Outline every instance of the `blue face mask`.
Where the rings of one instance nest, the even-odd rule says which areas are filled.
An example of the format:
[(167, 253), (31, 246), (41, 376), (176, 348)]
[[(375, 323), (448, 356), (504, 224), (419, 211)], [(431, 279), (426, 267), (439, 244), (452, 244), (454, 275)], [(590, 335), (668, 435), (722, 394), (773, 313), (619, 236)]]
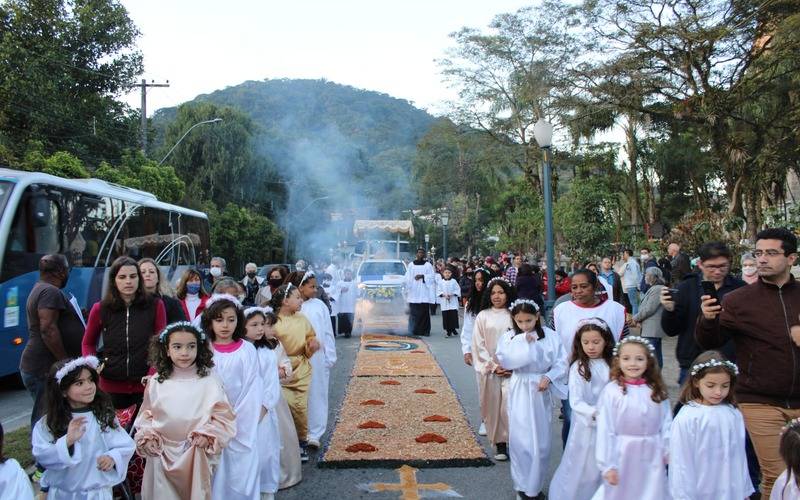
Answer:
[(200, 284), (198, 283), (187, 283), (186, 288), (187, 293), (190, 294), (195, 295), (199, 293), (200, 289)]

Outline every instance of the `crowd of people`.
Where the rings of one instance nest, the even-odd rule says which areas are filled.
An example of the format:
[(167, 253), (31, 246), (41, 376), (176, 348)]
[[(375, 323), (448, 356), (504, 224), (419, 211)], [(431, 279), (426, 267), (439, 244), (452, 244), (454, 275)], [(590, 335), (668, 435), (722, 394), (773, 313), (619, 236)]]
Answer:
[[(408, 265), (404, 289), (409, 308), (409, 335), (431, 335), (431, 317), (440, 307), (444, 336), (459, 337), (464, 363), (474, 368), (481, 415), (479, 434), (487, 436), (497, 461), (510, 460), (511, 479), (519, 498), (582, 499), (737, 499), (758, 497), (776, 499), (800, 498), (800, 286), (790, 272), (797, 259), (797, 238), (784, 228), (760, 231), (753, 252), (737, 259), (723, 243), (708, 242), (692, 260), (673, 242), (661, 260), (648, 248), (640, 249), (638, 260), (628, 248), (618, 260), (611, 256), (552, 272), (557, 297), (547, 297), (548, 271), (518, 255), (430, 262), (422, 248)], [(337, 360), (335, 335), (350, 336), (357, 294), (352, 272), (333, 263), (312, 270), (301, 260), (294, 271), (276, 265), (262, 278), (251, 263), (240, 281), (227, 276), (225, 259), (214, 257), (208, 274), (192, 268), (181, 276), (173, 296), (154, 261), (119, 257), (108, 270), (108, 291), (84, 319), (77, 302), (62, 291), (70, 274), (66, 258), (49, 254), (40, 260), (40, 279), (26, 302), (30, 336), (19, 369), (35, 403), (31, 417), (33, 453), (40, 473), (39, 486), (53, 498), (111, 498), (113, 487), (139, 490), (143, 498), (272, 498), (278, 490), (302, 481), (302, 464), (327, 430), (329, 373)], [(677, 337), (680, 393), (678, 405), (671, 407), (662, 373), (662, 337)], [(563, 454), (554, 476), (548, 482), (554, 405), (560, 406)], [(0, 462), (0, 476), (11, 474), (15, 461)], [(730, 272), (737, 261), (742, 265), (741, 278)], [(545, 301), (556, 304), (545, 312)]]

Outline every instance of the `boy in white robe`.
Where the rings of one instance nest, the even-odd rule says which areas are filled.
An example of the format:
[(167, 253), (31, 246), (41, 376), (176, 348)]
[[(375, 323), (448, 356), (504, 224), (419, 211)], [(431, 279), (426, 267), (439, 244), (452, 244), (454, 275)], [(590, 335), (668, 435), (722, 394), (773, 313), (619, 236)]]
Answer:
[(442, 280), (437, 280), (438, 284), (437, 297), (441, 307), (443, 328), (447, 337), (458, 335), (458, 312), (460, 301), (461, 289), (459, 283), (453, 277), (453, 268), (449, 265), (443, 272)]

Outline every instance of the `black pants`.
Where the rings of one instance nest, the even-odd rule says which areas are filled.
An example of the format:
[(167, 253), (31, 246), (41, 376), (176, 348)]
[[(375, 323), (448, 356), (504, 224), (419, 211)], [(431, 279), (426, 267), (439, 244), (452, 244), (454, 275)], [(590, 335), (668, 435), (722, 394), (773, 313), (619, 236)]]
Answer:
[(426, 303), (410, 303), (409, 306), (410, 312), (409, 316), (408, 333), (411, 335), (429, 336), (431, 327), (430, 318), (430, 304)]
[(459, 326), (458, 317), (458, 310), (457, 309), (453, 310), (442, 310), (442, 322), (444, 331), (448, 333), (452, 333), (457, 332)]
[(335, 315), (331, 315), (330, 318), (332, 327), (332, 331), (335, 337), (337, 334), (337, 316)]
[(338, 313), (338, 327), (339, 333), (344, 335), (346, 337), (350, 337), (352, 333), (354, 314), (352, 313)]

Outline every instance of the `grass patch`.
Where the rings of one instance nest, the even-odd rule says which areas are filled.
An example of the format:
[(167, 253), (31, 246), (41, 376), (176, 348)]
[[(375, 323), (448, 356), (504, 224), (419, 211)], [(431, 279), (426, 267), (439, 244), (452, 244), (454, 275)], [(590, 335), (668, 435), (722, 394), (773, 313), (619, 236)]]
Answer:
[(3, 453), (7, 457), (16, 459), (24, 469), (35, 463), (32, 454), (30, 435), (30, 427), (26, 426), (12, 432), (6, 433), (4, 437)]

